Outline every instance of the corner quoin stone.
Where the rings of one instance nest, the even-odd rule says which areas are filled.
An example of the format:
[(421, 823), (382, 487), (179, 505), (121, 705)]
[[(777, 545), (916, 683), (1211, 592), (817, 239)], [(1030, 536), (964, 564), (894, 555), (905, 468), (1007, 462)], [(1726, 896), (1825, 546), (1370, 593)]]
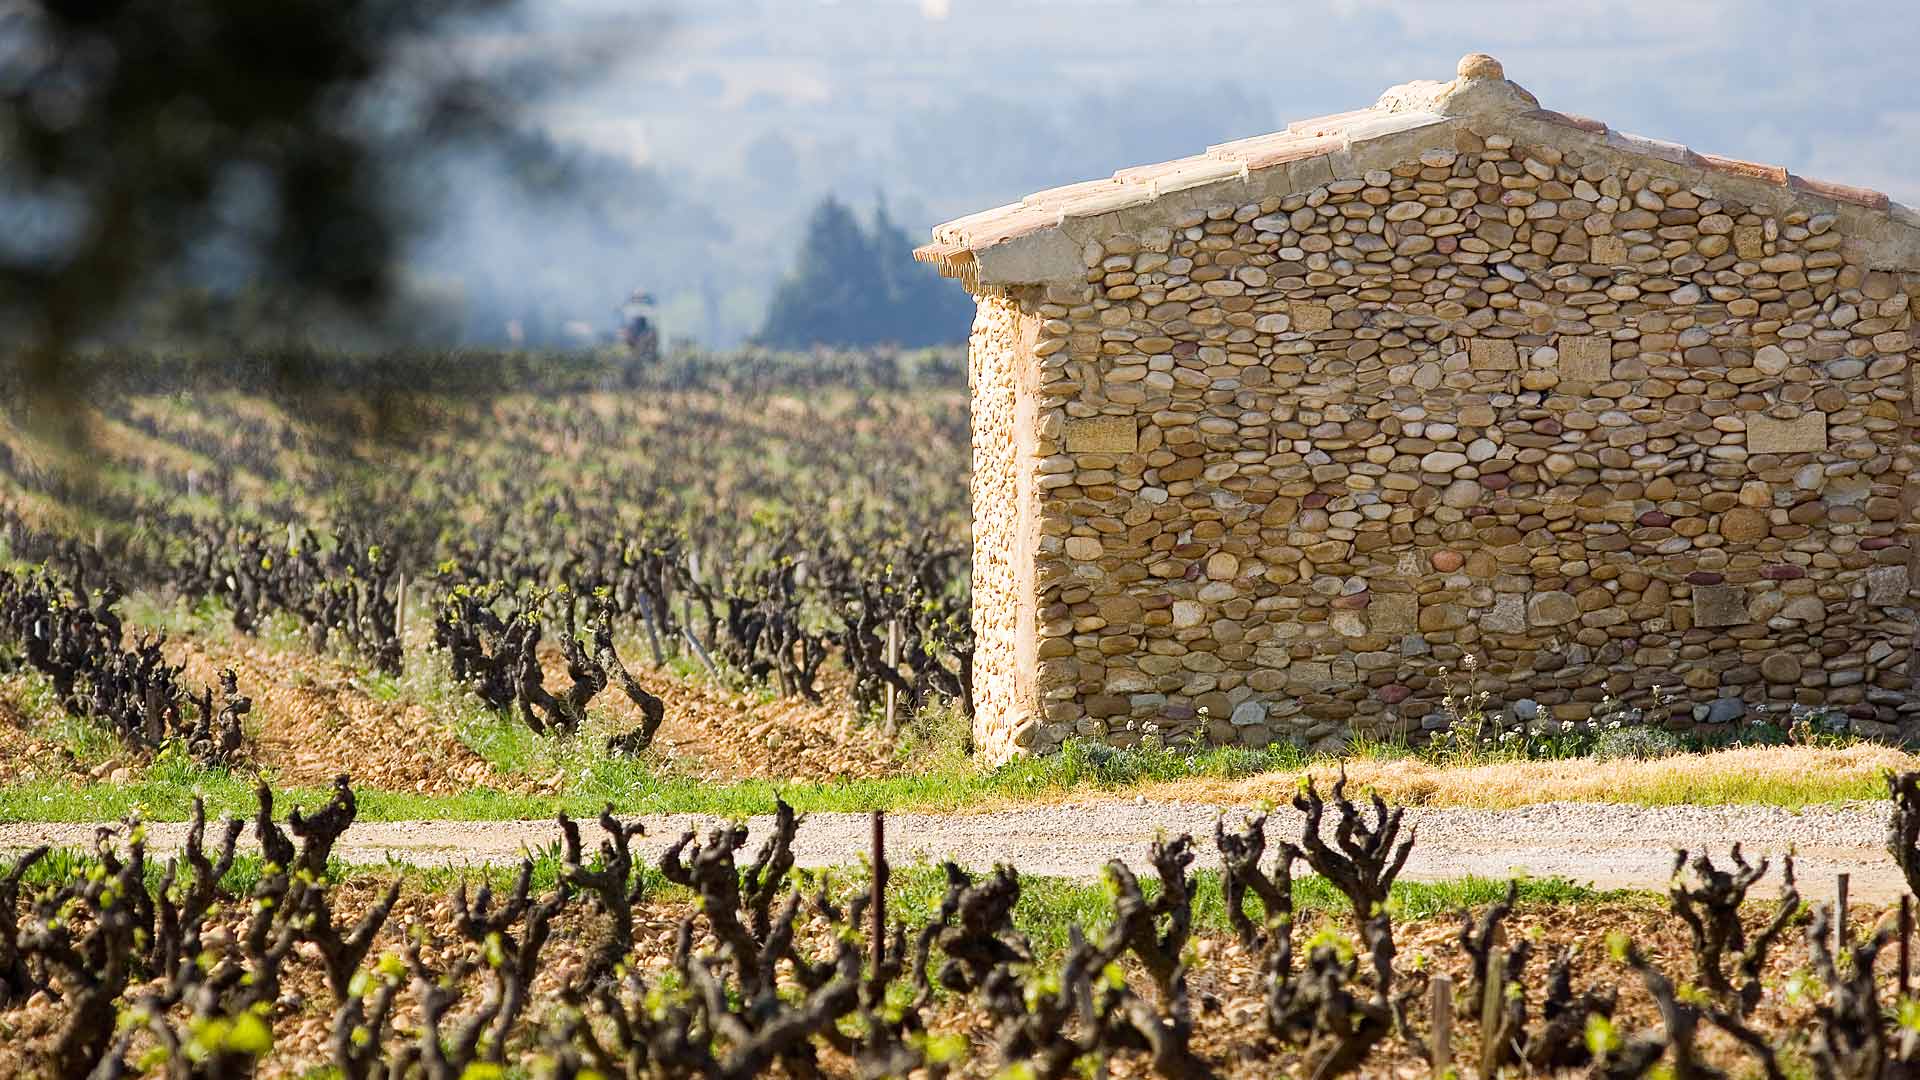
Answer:
[(1818, 411), (1810, 411), (1793, 420), (1780, 420), (1761, 413), (1748, 413), (1745, 421), (1747, 449), (1751, 453), (1791, 453), (1822, 452), (1828, 448), (1826, 414)]
[(1066, 450), (1071, 453), (1133, 454), (1138, 449), (1138, 432), (1136, 419), (1130, 417), (1098, 417), (1089, 419), (1069, 420), (1065, 426)]

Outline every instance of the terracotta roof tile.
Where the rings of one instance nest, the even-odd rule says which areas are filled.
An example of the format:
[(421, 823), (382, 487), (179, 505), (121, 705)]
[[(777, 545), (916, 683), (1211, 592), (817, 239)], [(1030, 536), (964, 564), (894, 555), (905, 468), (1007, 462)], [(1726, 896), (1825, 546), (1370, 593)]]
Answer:
[(1007, 205), (954, 221), (936, 230), (936, 238), (941, 241), (962, 243), (972, 250), (976, 250), (1058, 225), (1060, 218), (1059, 210), (1042, 207), (1031, 207), (1017, 203)]
[(1028, 206), (1057, 206), (1086, 197), (1102, 195), (1116, 188), (1118, 182), (1112, 178), (1101, 178), (1047, 189), (1027, 195), (1021, 202)]
[(1207, 162), (1209, 158), (1204, 154), (1200, 154), (1168, 161), (1137, 166), (1117, 170), (1113, 175), (1114, 180), (1125, 182), (1146, 181), (1195, 164)]
[(1882, 211), (1891, 208), (1891, 199), (1884, 193), (1870, 189), (1815, 179), (1804, 178), (1796, 175), (1790, 177), (1790, 182), (1795, 189), (1819, 196)]
[(1243, 159), (1250, 171), (1258, 170), (1319, 156), (1339, 150), (1343, 145), (1343, 140), (1338, 136), (1323, 136), (1272, 143), (1269, 147), (1249, 154)]
[(1730, 158), (1712, 154), (1695, 152), (1695, 156), (1704, 167), (1716, 172), (1760, 181), (1777, 186), (1785, 186), (1789, 180), (1785, 167)]
[(1112, 184), (1107, 192), (1095, 194), (1088, 194), (1063, 203), (1054, 212), (1062, 218), (1079, 218), (1096, 216), (1150, 203), (1155, 197), (1155, 188), (1150, 184), (1144, 183)]
[(1370, 107), (1291, 122), (1288, 126), (1287, 131), (1294, 134), (1312, 136), (1319, 136), (1337, 132), (1353, 121), (1367, 116), (1375, 112)]

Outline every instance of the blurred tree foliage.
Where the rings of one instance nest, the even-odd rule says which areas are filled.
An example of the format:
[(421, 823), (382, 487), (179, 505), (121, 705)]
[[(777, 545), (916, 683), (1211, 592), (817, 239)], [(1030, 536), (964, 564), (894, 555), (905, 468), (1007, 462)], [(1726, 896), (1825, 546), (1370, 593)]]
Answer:
[(511, 130), (510, 117), (545, 81), (574, 76), (595, 57), (554, 58), (508, 47), (504, 28), (518, 0), (0, 0), (0, 317), (12, 339), (1, 343), (41, 395), (70, 401), (84, 382), (85, 368), (68, 361), (68, 349), (123, 318), (145, 296), (176, 288), (237, 288), (270, 294), (295, 317), (373, 313), (394, 290), (397, 246), (413, 215), (388, 179), (422, 156), (458, 143), (486, 143)]
[(775, 348), (806, 348), (818, 345), (859, 346), (887, 344), (914, 348), (966, 340), (974, 304), (964, 290), (913, 259), (911, 238), (888, 215), (883, 201), (876, 205), (870, 224), (864, 227), (847, 206), (829, 195), (813, 211), (793, 269), (776, 290), (758, 341)]

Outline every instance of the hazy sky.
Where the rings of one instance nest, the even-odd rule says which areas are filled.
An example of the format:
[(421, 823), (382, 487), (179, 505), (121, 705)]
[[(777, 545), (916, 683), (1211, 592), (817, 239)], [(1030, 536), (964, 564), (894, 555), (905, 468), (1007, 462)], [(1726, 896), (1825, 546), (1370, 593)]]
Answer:
[[(1447, 78), (1463, 52), (1490, 51), (1546, 105), (1600, 118), (1624, 130), (1682, 141), (1702, 149), (1783, 164), (1797, 172), (1882, 188), (1906, 202), (1920, 202), (1920, 5), (1909, 2), (1621, 0), (1601, 4), (1338, 0), (1318, 3), (1174, 0), (704, 0), (655, 6), (667, 28), (612, 79), (550, 114), (555, 127), (604, 148), (701, 173), (738, 171), (745, 146), (770, 133), (801, 146), (844, 143), (856, 157), (883, 156), (902, 119), (977, 95), (1042, 111), (1091, 95), (1141, 102), (1226, 85), (1271, 111), (1271, 123), (1368, 104), (1388, 85), (1414, 78)], [(543, 0), (545, 26), (574, 28), (632, 9), (616, 0)], [(1138, 160), (1088, 160), (1060, 182), (1101, 175)], [(1131, 118), (1117, 106), (1091, 119), (1124, 134)], [(1214, 139), (1210, 118), (1196, 115), (1191, 150)], [(974, 200), (983, 206), (1024, 192), (982, 189)], [(874, 176), (893, 190), (896, 177)]]
[[(470, 181), (451, 186), (435, 269), (460, 277), (476, 311), (536, 303), (554, 320), (598, 321), (638, 283), (660, 295), (665, 326), (724, 348), (754, 332), (817, 200), (833, 193), (864, 213), (883, 197), (891, 216), (919, 237), (934, 223), (1016, 199), (1031, 191), (1198, 152), (1208, 144), (1278, 129), (1291, 120), (1370, 105), (1387, 86), (1417, 78), (1449, 79), (1462, 53), (1488, 51), (1547, 106), (1715, 153), (1784, 165), (1803, 175), (1877, 188), (1920, 205), (1920, 0), (1863, 2), (1694, 0), (1511, 3), (1420, 0), (746, 0), (529, 0), (517, 26), (493, 39), (508, 49), (590, 42), (613, 47), (614, 63), (536, 110), (546, 130), (645, 167), (650, 173), (591, 194), (599, 210), (529, 207), (512, 189)], [(623, 217), (643, 223), (615, 236), (606, 223)]]

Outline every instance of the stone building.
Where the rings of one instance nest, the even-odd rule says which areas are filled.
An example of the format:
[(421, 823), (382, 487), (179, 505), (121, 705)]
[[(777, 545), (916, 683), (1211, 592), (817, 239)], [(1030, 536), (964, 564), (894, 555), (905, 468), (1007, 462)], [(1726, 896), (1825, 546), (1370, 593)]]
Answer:
[(1372, 106), (1054, 190), (940, 226), (919, 253), (979, 298), (972, 345), (977, 744), (993, 760), (1081, 735), (1126, 744), (1146, 731), (1260, 746), (1277, 738), (1328, 746), (1356, 731), (1416, 737), (1439, 703), (1438, 668), (1475, 656), (1498, 700), (1532, 699), (1542, 720), (1583, 722), (1606, 697), (1656, 709), (1669, 724), (1725, 721), (1763, 706), (1832, 705), (1873, 734), (1898, 734), (1909, 713), (1915, 404), (1910, 299), (1920, 291), (1920, 215), (1881, 194), (1699, 152), (1544, 108), (1488, 55), (1467, 56), (1454, 80), (1395, 86)]

